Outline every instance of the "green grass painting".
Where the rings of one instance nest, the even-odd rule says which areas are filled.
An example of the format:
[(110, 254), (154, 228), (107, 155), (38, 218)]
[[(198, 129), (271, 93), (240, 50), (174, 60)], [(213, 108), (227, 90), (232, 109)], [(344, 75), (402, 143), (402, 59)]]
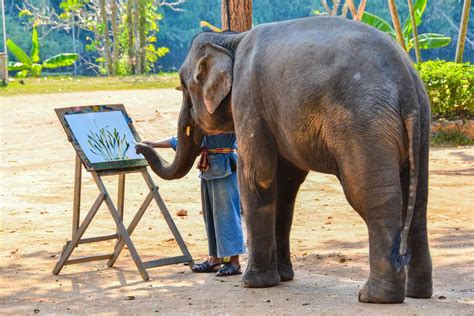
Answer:
[(88, 136), (88, 143), (89, 143), (91, 152), (96, 155), (100, 156), (106, 161), (127, 160), (128, 158), (126, 154), (131, 144), (127, 140), (125, 135), (121, 136), (115, 127), (111, 132), (107, 126), (104, 128), (100, 128), (97, 132), (89, 131)]

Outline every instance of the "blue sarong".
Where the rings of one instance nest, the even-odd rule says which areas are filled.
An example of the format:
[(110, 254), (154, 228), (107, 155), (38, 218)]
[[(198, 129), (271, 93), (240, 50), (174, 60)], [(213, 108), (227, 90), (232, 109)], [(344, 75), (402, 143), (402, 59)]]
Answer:
[[(200, 171), (201, 185), (201, 197), (203, 214), (208, 240), (208, 246), (209, 256), (213, 256), (221, 258), (241, 254), (245, 252), (241, 222), (240, 202), (236, 171), (237, 161), (237, 155), (234, 153), (227, 153), (223, 154), (210, 154), (209, 157), (210, 166), (208, 170)], [(205, 136), (203, 143), (208, 149), (225, 148), (236, 148), (236, 138), (234, 133), (221, 134)], [(175, 150), (177, 145), (177, 138), (172, 138), (170, 144)]]

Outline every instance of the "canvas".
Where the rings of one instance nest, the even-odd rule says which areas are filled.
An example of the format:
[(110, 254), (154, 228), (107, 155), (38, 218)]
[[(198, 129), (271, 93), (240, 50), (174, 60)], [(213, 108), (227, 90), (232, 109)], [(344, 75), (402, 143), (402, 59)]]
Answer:
[(103, 105), (101, 106), (90, 106), (56, 109), (58, 115), (68, 136), (84, 164), (88, 170), (98, 170), (124, 168), (138, 166), (146, 166), (146, 161), (142, 155), (136, 154), (135, 149), (135, 144), (140, 141), (130, 118), (122, 105)]
[(78, 142), (87, 157), (91, 163), (95, 163), (118, 160), (143, 159), (144, 157), (135, 153), (134, 145), (136, 144), (136, 140), (132, 134), (121, 111), (110, 111), (108, 112), (95, 112), (79, 114), (73, 114), (65, 115), (65, 118)]

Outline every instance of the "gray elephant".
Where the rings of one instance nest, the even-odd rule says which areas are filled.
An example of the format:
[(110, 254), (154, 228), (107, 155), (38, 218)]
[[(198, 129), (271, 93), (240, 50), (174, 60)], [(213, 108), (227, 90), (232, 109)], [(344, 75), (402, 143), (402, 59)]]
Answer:
[(183, 99), (178, 125), (178, 144), (176, 156), (170, 165), (146, 144), (137, 144), (137, 151), (146, 157), (152, 169), (163, 179), (177, 179), (187, 174), (200, 152), (203, 133), (235, 131), (238, 142), (238, 171), (241, 199), (248, 231), (249, 261), (241, 282), (246, 287), (268, 287), (293, 279), (289, 238), (296, 195), (309, 170), (335, 175), (341, 183), (347, 200), (368, 225), (370, 277), (359, 293), (360, 302), (385, 303), (401, 303), (406, 297), (427, 298), (432, 295), (432, 267), (428, 244), (426, 216), (428, 188), (428, 165), (430, 106), (423, 84), (406, 53), (387, 35), (369, 26), (342, 18), (320, 16), (260, 25), (245, 33), (201, 33), (194, 38), (188, 55), (179, 72)]

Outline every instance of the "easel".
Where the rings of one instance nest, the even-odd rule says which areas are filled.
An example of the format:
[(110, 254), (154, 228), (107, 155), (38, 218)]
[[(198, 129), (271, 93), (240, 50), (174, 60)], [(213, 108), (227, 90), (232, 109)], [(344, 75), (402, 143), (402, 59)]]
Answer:
[[(82, 167), (83, 163), (78, 153), (76, 152), (72, 228), (72, 237), (63, 248), (59, 259), (51, 273), (57, 275), (65, 265), (75, 264), (99, 260), (107, 260), (107, 266), (112, 267), (123, 249), (126, 245), (144, 281), (150, 280), (146, 269), (172, 264), (187, 263), (191, 269), (193, 260), (175, 224), (145, 165), (140, 166), (106, 170), (89, 170), (99, 190), (99, 194), (86, 216), (80, 225)], [(156, 202), (182, 253), (181, 256), (164, 258), (146, 262), (142, 261), (130, 237), (153, 199)], [(125, 176), (131, 173), (141, 173), (149, 189), (148, 193), (128, 227), (124, 226), (123, 222), (125, 187)], [(104, 201), (109, 211), (112, 216), (116, 226), (116, 234), (87, 238), (82, 238), (89, 225)], [(73, 251), (78, 245), (109, 240), (117, 239), (112, 253), (89, 256), (73, 259), (69, 259)], [(101, 177), (118, 175), (118, 199), (116, 207), (109, 194)], [(58, 112), (65, 109), (57, 109)]]

